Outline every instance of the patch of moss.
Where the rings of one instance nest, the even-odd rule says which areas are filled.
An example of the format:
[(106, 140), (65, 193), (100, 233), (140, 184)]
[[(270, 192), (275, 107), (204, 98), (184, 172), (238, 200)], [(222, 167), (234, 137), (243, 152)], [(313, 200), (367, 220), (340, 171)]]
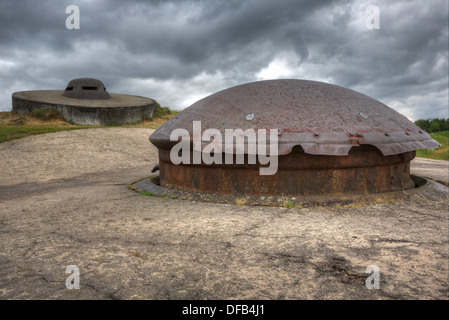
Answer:
[(63, 119), (62, 115), (57, 110), (53, 109), (35, 109), (30, 113), (31, 117), (42, 120), (62, 119)]

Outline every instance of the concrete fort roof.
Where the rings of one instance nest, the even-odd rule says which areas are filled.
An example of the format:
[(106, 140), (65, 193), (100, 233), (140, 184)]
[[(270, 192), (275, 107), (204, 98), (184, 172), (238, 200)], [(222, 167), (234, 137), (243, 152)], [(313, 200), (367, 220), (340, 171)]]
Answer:
[(63, 116), (66, 121), (81, 125), (106, 125), (112, 123), (116, 123), (121, 124), (139, 122), (143, 120), (145, 116), (152, 118), (156, 108), (156, 102), (152, 99), (144, 97), (122, 94), (109, 93), (110, 98), (101, 100), (81, 99), (71, 98), (63, 96), (65, 90), (38, 90), (34, 91), (23, 91), (13, 93), (12, 98), (13, 111), (22, 114), (30, 112), (36, 109), (45, 109), (52, 108), (58, 110)]
[(71, 98), (63, 96), (64, 90), (37, 90), (33, 91), (22, 91), (13, 93), (13, 98), (31, 100), (42, 103), (58, 105), (79, 106), (90, 108), (100, 108), (123, 107), (127, 107), (145, 105), (155, 101), (152, 99), (139, 96), (109, 93), (112, 99), (99, 100), (81, 99)]

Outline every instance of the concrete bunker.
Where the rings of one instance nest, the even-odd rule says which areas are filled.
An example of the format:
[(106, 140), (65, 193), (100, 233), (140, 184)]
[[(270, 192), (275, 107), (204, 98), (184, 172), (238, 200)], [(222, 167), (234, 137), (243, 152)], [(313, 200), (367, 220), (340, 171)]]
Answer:
[(64, 90), (46, 90), (22, 91), (13, 93), (12, 98), (12, 107), (13, 111), (20, 115), (36, 110), (45, 109), (56, 109), (61, 113), (65, 121), (80, 125), (101, 125), (134, 123), (143, 121), (146, 118), (151, 118), (156, 110), (156, 102), (152, 99), (139, 96), (135, 96), (123, 94), (108, 93), (102, 81), (90, 78), (78, 78), (70, 81)]

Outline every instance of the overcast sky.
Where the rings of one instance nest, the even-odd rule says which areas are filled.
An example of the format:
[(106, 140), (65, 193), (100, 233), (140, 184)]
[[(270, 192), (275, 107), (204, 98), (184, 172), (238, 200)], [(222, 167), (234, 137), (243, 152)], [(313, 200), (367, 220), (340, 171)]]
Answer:
[[(448, 117), (448, 4), (446, 0), (392, 1), (363, 1), (237, 0), (172, 1), (66, 0), (0, 0), (0, 111), (11, 110), (11, 93), (24, 90), (64, 89), (70, 79), (82, 77), (93, 77), (103, 81), (109, 92), (140, 95), (156, 99), (161, 105), (181, 109), (210, 94), (235, 85), (264, 79), (291, 78), (323, 81), (356, 90), (379, 100), (412, 119), (436, 117)], [(70, 5), (78, 5), (80, 12), (80, 29), (66, 29), (66, 20), (69, 16), (65, 8)], [(370, 29), (365, 25), (375, 25), (374, 11), (365, 11), (370, 4), (379, 7), (379, 29)]]

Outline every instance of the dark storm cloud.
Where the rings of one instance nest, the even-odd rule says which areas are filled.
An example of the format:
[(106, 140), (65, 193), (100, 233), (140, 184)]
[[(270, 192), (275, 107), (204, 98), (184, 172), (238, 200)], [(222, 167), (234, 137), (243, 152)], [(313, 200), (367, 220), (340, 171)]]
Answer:
[[(41, 1), (11, 1), (0, 2), (0, 108), (9, 109), (11, 92), (22, 90), (63, 88), (70, 79), (83, 76), (95, 77), (104, 81), (110, 91), (148, 96), (174, 108), (184, 107), (205, 95), (240, 83), (278, 77), (299, 78), (325, 81), (357, 90), (380, 100), (409, 117), (447, 117), (447, 46), (448, 36), (446, 1), (378, 1), (374, 3), (361, 1), (273, 1), (269, 0), (247, 1)], [(65, 25), (65, 8), (71, 4), (78, 5), (81, 13), (81, 30), (66, 30)], [(370, 3), (380, 8), (380, 30), (367, 30), (364, 24), (369, 15), (365, 10)]]

